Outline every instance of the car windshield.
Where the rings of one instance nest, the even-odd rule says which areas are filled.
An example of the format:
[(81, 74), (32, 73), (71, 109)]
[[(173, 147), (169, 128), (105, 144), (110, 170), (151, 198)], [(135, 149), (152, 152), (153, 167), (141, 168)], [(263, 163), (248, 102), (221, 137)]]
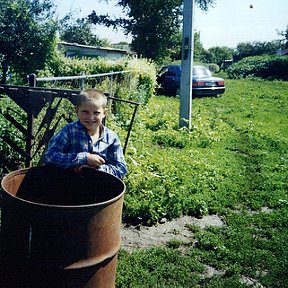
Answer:
[(163, 74), (168, 72), (169, 68), (168, 67), (164, 67), (160, 70), (159, 74), (160, 76), (163, 75)]
[(211, 73), (207, 68), (203, 67), (197, 67), (193, 68), (193, 74), (194, 76), (198, 76), (202, 77), (204, 76), (208, 77), (206, 76), (210, 77), (211, 75)]

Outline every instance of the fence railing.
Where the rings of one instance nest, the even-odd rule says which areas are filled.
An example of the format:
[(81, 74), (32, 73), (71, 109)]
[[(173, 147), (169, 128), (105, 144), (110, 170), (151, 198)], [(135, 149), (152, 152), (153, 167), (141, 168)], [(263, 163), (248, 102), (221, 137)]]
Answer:
[(113, 76), (121, 74), (129, 73), (132, 71), (128, 70), (122, 70), (124, 71), (111, 72), (95, 74), (87, 75), (83, 72), (78, 76), (70, 76), (50, 77), (38, 77), (36, 78), (36, 82), (43, 82), (60, 81), (79, 80), (81, 80), (81, 90), (84, 89), (85, 81), (87, 79), (92, 78), (96, 78), (108, 76), (110, 81), (110, 86), (109, 84), (110, 90), (109, 88), (109, 93), (112, 97), (113, 93), (113, 90), (112, 92), (113, 86)]

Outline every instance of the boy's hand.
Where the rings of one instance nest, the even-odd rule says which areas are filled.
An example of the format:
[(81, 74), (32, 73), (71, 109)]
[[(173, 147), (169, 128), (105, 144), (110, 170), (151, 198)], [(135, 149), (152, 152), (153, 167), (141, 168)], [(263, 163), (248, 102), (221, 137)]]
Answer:
[(88, 153), (87, 158), (87, 163), (88, 165), (93, 167), (98, 168), (103, 164), (105, 164), (105, 160), (100, 156), (96, 154), (92, 154)]

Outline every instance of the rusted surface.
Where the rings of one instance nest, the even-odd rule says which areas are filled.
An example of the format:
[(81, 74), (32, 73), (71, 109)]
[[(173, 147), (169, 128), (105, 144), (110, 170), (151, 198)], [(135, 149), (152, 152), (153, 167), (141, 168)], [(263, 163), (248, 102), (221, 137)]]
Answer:
[[(2, 179), (3, 199), (1, 226), (1, 259), (3, 276), (0, 281), (8, 287), (114, 287), (116, 271), (117, 253), (120, 247), (120, 234), (122, 210), (125, 185), (121, 180), (109, 174), (89, 169), (84, 170), (79, 174), (72, 171), (49, 167), (39, 167), (14, 171)], [(11, 282), (15, 286), (8, 286)], [(24, 282), (26, 286), (21, 286)]]

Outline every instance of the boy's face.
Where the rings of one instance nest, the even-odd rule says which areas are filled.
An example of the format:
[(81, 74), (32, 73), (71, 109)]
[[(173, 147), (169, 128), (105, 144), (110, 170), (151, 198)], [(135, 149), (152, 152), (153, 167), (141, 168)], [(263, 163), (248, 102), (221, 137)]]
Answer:
[(97, 101), (95, 101), (91, 100), (83, 103), (77, 108), (76, 109), (77, 115), (81, 123), (88, 131), (90, 135), (93, 135), (101, 124), (103, 119), (106, 115), (106, 110), (102, 107), (101, 103), (97, 103)]

